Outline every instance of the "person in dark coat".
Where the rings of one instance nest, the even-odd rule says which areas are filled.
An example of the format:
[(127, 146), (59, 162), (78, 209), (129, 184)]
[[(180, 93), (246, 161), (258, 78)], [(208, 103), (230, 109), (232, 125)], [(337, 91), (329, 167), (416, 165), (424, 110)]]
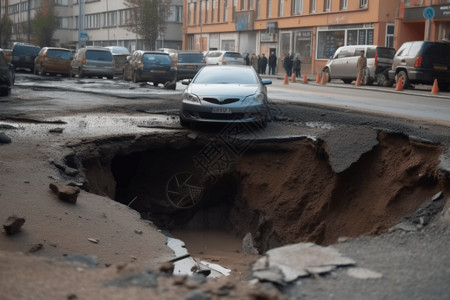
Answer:
[(277, 58), (273, 51), (269, 57), (268, 61), (269, 67), (269, 74), (271, 75), (275, 75), (276, 73)]
[(296, 57), (293, 64), (296, 77), (299, 78), (300, 78), (301, 68), (301, 61), (299, 57), (300, 56), (296, 56)]
[(248, 52), (244, 58), (245, 64), (245, 65), (249, 66), (250, 64), (250, 59), (249, 54)]
[(262, 55), (258, 54), (257, 59), (257, 73), (260, 74), (261, 72), (261, 56)]
[(286, 73), (289, 77), (292, 75), (292, 68), (293, 64), (291, 56), (288, 54), (286, 54), (286, 55), (283, 62)]
[(268, 62), (267, 58), (263, 52), (261, 59), (261, 72), (262, 74), (266, 74), (266, 70)]

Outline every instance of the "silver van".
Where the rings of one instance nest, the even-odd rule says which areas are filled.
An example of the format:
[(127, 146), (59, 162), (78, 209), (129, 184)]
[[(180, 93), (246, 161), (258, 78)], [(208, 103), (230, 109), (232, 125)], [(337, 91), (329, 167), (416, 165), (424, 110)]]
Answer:
[(354, 45), (350, 46), (343, 46), (337, 49), (334, 55), (327, 63), (323, 69), (329, 82), (332, 79), (341, 79), (346, 83), (350, 83), (356, 79), (357, 75), (357, 70), (356, 65), (361, 51), (364, 51), (367, 58), (367, 66), (365, 78), (362, 79), (362, 83), (366, 85), (370, 85), (375, 82), (378, 85), (388, 86), (393, 84), (393, 81), (389, 81), (388, 72), (391, 67), (394, 56), (396, 52), (395, 48), (386, 47), (382, 47), (374, 45)]
[(102, 47), (92, 47), (88, 46), (88, 47), (78, 49), (78, 50), (75, 54), (71, 63), (71, 77), (77, 74), (79, 78), (96, 76), (100, 78), (105, 77), (109, 79), (113, 79), (115, 72), (115, 64), (113, 56), (109, 49)]
[(215, 51), (210, 51), (206, 54), (205, 59), (206, 66), (207, 65), (243, 65), (244, 63), (244, 59), (241, 54), (237, 52), (218, 50), (213, 50)]

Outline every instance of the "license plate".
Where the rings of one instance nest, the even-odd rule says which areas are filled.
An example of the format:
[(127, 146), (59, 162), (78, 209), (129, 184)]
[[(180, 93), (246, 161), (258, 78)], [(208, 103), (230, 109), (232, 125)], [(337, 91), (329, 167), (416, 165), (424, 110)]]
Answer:
[(152, 70), (152, 72), (161, 73), (166, 73), (166, 71), (164, 70)]
[(439, 70), (447, 70), (448, 69), (447, 66), (435, 65), (434, 64), (433, 68)]
[(186, 65), (185, 68), (190, 69), (194, 69), (197, 67), (194, 65)]
[(232, 112), (230, 108), (213, 108), (212, 111), (212, 113), (225, 114), (231, 114)]

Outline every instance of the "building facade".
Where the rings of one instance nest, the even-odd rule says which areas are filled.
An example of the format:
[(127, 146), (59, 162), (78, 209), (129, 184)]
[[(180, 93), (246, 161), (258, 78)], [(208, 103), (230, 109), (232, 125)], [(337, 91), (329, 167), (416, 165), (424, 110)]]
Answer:
[(401, 4), (399, 8), (398, 17), (396, 21), (395, 35), (396, 37), (394, 45), (397, 49), (406, 41), (422, 40), (439, 41), (443, 41), (450, 42), (450, 0), (402, 0)]
[(184, 0), (183, 48), (194, 50), (210, 50), (214, 49), (231, 50), (244, 54), (248, 53), (265, 54), (275, 53), (279, 59), (278, 68), (281, 71), (283, 57), (288, 54), (301, 57), (302, 63), (302, 72), (319, 73), (329, 58), (340, 45), (370, 44), (393, 47), (396, 15), (401, 0), (242, 0)]
[[(145, 50), (143, 40), (134, 33), (128, 30), (126, 25), (129, 17), (129, 12), (123, 1), (105, 0), (55, 0), (56, 28), (53, 38), (53, 45), (39, 45), (42, 46), (56, 46), (74, 49), (85, 45), (96, 46), (123, 46), (132, 51), (139, 49)], [(33, 17), (42, 0), (0, 0), (0, 17), (7, 16), (14, 22), (11, 41), (2, 41), (2, 46), (10, 48), (14, 42), (26, 42), (33, 43), (33, 39), (31, 34), (30, 21)], [(155, 48), (170, 48), (181, 49), (182, 43), (181, 29), (183, 12), (182, 5), (182, 0), (172, 0), (171, 12), (165, 31), (156, 42)]]

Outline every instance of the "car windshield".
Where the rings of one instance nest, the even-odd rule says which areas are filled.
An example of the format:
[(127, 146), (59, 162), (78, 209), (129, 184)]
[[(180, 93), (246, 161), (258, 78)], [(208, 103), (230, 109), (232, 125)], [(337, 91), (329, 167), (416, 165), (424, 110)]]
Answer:
[(201, 70), (198, 74), (194, 80), (194, 83), (199, 84), (257, 84), (258, 80), (254, 72), (251, 68), (242, 68), (238, 67), (222, 68), (210, 68), (206, 67)]
[(429, 64), (427, 63), (433, 64), (433, 63), (450, 65), (450, 44), (444, 43), (426, 43), (424, 46), (423, 56), (424, 64)]
[(387, 58), (392, 59), (395, 55), (396, 52), (394, 48), (390, 48), (378, 47), (377, 50), (377, 54), (379, 58)]
[(54, 58), (62, 59), (67, 60), (71, 60), (72, 56), (70, 51), (65, 50), (53, 49), (49, 49), (47, 52), (47, 57)]
[(19, 45), (14, 47), (14, 54), (20, 56), (30, 55), (31, 56), (37, 56), (40, 50), (40, 48), (35, 46), (23, 46)]
[(162, 65), (171, 65), (172, 63), (172, 61), (169, 55), (163, 54), (148, 53), (144, 54), (142, 58), (142, 62), (145, 64), (146, 63)]
[(178, 56), (178, 63), (202, 63), (204, 59), (203, 55), (200, 53), (179, 53)]

